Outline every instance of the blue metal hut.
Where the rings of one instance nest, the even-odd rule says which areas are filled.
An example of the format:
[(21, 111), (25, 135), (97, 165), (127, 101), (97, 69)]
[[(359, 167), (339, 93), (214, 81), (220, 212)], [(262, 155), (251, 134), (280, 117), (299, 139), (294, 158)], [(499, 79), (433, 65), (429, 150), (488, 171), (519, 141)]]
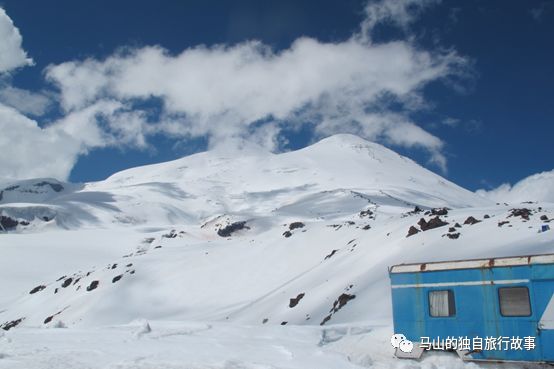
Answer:
[(406, 340), (414, 343), (412, 352), (404, 352), (396, 348), (397, 357), (419, 358), (425, 350), (443, 350), (456, 351), (463, 360), (484, 361), (513, 361), (554, 362), (554, 254), (528, 256), (394, 265), (388, 269), (391, 282), (394, 326), (395, 333), (404, 335)]

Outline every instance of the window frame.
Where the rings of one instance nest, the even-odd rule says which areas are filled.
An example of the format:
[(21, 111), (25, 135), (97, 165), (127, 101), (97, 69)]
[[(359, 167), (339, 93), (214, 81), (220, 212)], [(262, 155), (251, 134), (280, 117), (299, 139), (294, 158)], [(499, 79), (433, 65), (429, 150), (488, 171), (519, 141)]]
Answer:
[[(428, 311), (429, 317), (434, 318), (452, 318), (456, 317), (457, 313), (455, 293), (452, 289), (437, 289), (433, 290), (429, 290), (427, 296), (428, 307)], [(449, 315), (433, 315), (431, 311), (431, 294), (438, 292), (447, 292), (448, 296), (448, 305)]]
[[(505, 287), (498, 287), (497, 290), (498, 304), (499, 312), (502, 317), (511, 318), (527, 318), (532, 316), (533, 315), (533, 311), (531, 301), (530, 291), (528, 286), (509, 286)], [(512, 289), (525, 289), (527, 292), (527, 301), (529, 309), (529, 314), (525, 315), (505, 315), (502, 310), (501, 290), (509, 290)]]

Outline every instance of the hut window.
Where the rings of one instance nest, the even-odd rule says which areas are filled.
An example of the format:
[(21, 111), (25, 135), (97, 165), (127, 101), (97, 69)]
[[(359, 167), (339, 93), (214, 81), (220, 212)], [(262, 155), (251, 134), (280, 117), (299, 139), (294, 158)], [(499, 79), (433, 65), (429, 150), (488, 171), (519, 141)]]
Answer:
[(498, 288), (500, 310), (502, 315), (510, 317), (523, 316), (531, 316), (531, 309), (529, 297), (529, 292), (527, 287), (506, 287), (506, 288)]
[(429, 291), (429, 308), (430, 316), (435, 317), (447, 317), (454, 316), (456, 313), (454, 297), (453, 291), (449, 290), (443, 290), (439, 291)]

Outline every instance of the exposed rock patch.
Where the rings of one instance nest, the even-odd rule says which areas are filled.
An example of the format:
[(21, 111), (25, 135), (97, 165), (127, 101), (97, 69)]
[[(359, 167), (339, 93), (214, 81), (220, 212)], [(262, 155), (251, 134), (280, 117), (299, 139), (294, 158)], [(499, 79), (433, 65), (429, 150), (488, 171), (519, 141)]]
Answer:
[(514, 209), (511, 209), (508, 218), (511, 217), (520, 217), (525, 220), (529, 220), (530, 215), (532, 215), (532, 211), (530, 209), (524, 208), (518, 208)]
[(42, 187), (47, 185), (51, 187), (53, 191), (58, 192), (60, 192), (64, 190), (64, 186), (58, 183), (54, 183), (45, 181), (42, 182), (37, 183), (33, 186)]
[(305, 224), (301, 222), (294, 222), (289, 224), (289, 230), (291, 230), (291, 231), (295, 229), (302, 228), (306, 225)]
[(99, 281), (97, 280), (95, 280), (90, 283), (90, 285), (85, 289), (90, 292), (91, 291), (97, 288), (99, 284)]
[(331, 319), (332, 315), (333, 314), (330, 314), (325, 317), (324, 318), (320, 324), (320, 325), (324, 325), (326, 323)]
[(431, 215), (442, 216), (447, 215), (449, 209), (445, 207), (441, 208), (435, 208), (431, 209)]
[(408, 231), (408, 233), (406, 237), (409, 237), (416, 234), (420, 232), (416, 227), (412, 226), (411, 225)]
[(442, 220), (441, 220), (439, 216), (435, 216), (435, 217), (431, 219), (428, 222), (423, 218), (422, 217), (418, 223), (422, 231), (426, 231), (432, 229), (433, 229), (447, 225), (449, 223)]
[(43, 290), (47, 287), (43, 285), (40, 285), (35, 287), (28, 293), (30, 294), (34, 294)]
[(472, 216), (469, 216), (464, 222), (465, 225), (473, 225), (478, 223), (481, 222), (481, 221), (477, 219)]
[(356, 298), (356, 295), (352, 295), (344, 293), (339, 296), (339, 298), (333, 303), (333, 307), (330, 311), (330, 312), (335, 313), (339, 311), (341, 309), (351, 300)]
[(4, 230), (5, 231), (10, 230), (16, 228), (19, 223), (18, 221), (10, 217), (1, 215), (3, 216), (0, 216), (0, 230)]
[(64, 288), (66, 288), (72, 284), (73, 280), (72, 278), (68, 278), (64, 280), (61, 286)]
[(329, 312), (330, 314), (325, 317), (320, 324), (320, 325), (324, 325), (325, 324), (331, 319), (332, 315), (336, 313), (341, 309), (351, 300), (356, 298), (356, 295), (352, 294), (343, 293), (335, 300), (332, 307)]
[(6, 331), (7, 331), (18, 326), (25, 318), (21, 318), (0, 324), (0, 328)]
[(171, 230), (170, 233), (162, 235), (162, 238), (167, 238), (171, 239), (172, 238), (176, 238), (177, 236), (177, 234), (175, 230)]
[(298, 297), (292, 298), (291, 297), (289, 304), (289, 308), (294, 308), (305, 295), (305, 293), (301, 293), (296, 296)]
[(239, 221), (230, 224), (223, 228), (220, 228), (217, 232), (217, 234), (221, 237), (229, 237), (235, 232), (244, 229), (250, 229), (250, 228), (246, 226), (247, 221)]
[(361, 218), (367, 217), (372, 218), (373, 218), (374, 212), (372, 210), (368, 209), (360, 211), (359, 216)]

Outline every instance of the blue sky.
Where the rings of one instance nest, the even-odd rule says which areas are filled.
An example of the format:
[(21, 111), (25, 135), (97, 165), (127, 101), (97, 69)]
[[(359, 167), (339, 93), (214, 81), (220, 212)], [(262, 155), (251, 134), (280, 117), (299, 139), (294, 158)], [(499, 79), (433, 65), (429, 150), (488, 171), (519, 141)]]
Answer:
[[(0, 88), (13, 92), (0, 97), (0, 103), (15, 106), (19, 113), (35, 122), (36, 145), (30, 139), (27, 152), (37, 147), (50, 153), (65, 145), (64, 137), (80, 136), (67, 144), (67, 149), (43, 160), (54, 163), (52, 173), (68, 173), (71, 181), (99, 180), (128, 167), (170, 160), (236, 139), (259, 142), (276, 150), (298, 149), (325, 135), (343, 131), (357, 133), (384, 144), (469, 189), (494, 188), (505, 182), (514, 183), (534, 173), (553, 170), (554, 151), (554, 1), (466, 1), (418, 2), (395, 0), (377, 4), (393, 3), (393, 7), (374, 7), (371, 14), (364, 1), (171, 1), (153, 2), (136, 0), (82, 2), (58, 0), (55, 7), (43, 1), (3, 0), (0, 5), (22, 35), (21, 48), (35, 64), (20, 61), (19, 67), (0, 73)], [(136, 65), (146, 60), (139, 76), (161, 72), (156, 78), (171, 79), (186, 68), (202, 68), (197, 74), (211, 76), (204, 66), (215, 64), (213, 73), (232, 84), (242, 81), (217, 69), (220, 64), (224, 72), (237, 44), (240, 62), (246, 64), (244, 79), (257, 72), (266, 83), (261, 91), (255, 86), (247, 96), (268, 94), (267, 99), (276, 99), (269, 90), (280, 82), (278, 76), (259, 71), (275, 67), (281, 75), (303, 66), (302, 55), (317, 62), (327, 53), (339, 63), (345, 52), (386, 65), (388, 55), (398, 56), (406, 70), (388, 93), (389, 80), (375, 79), (354, 87), (334, 76), (321, 75), (321, 91), (299, 91), (300, 106), (284, 100), (278, 108), (265, 108), (264, 102), (222, 114), (204, 100), (189, 104), (190, 95), (171, 95), (176, 90), (168, 84), (162, 91), (156, 86), (146, 87), (117, 74), (117, 63)], [(109, 81), (92, 94), (71, 102), (74, 91), (81, 91), (101, 77)], [(360, 111), (347, 119), (337, 118), (340, 109), (319, 114), (330, 104)], [(29, 109), (13, 99), (25, 99), (24, 90), (42, 109)], [(28, 171), (7, 171), (6, 177), (49, 173), (31, 167)], [(353, 71), (344, 78), (366, 71), (359, 63), (345, 64)], [(182, 84), (182, 90), (198, 88), (198, 95), (214, 93), (200, 86)], [(363, 102), (350, 106), (359, 88), (366, 95)], [(96, 122), (83, 121), (86, 109), (92, 109)], [(412, 59), (430, 56), (430, 66)], [(123, 82), (131, 84), (124, 91), (112, 86)], [(123, 126), (128, 119), (137, 122), (130, 130)], [(43, 137), (47, 133), (64, 131), (62, 136)], [(349, 90), (348, 100), (341, 100), (340, 91)], [(173, 75), (162, 73), (169, 62)], [(225, 105), (230, 95), (216, 96)], [(374, 84), (381, 86), (377, 94), (370, 91)], [(378, 76), (390, 71), (378, 66)], [(217, 117), (233, 123), (214, 123)], [(297, 44), (300, 37), (314, 41)], [(244, 43), (258, 39), (258, 46)], [(273, 136), (271, 145), (263, 140)], [(45, 142), (53, 142), (51, 151)], [(90, 76), (91, 69), (100, 73)], [(370, 31), (359, 31), (366, 25)]]

